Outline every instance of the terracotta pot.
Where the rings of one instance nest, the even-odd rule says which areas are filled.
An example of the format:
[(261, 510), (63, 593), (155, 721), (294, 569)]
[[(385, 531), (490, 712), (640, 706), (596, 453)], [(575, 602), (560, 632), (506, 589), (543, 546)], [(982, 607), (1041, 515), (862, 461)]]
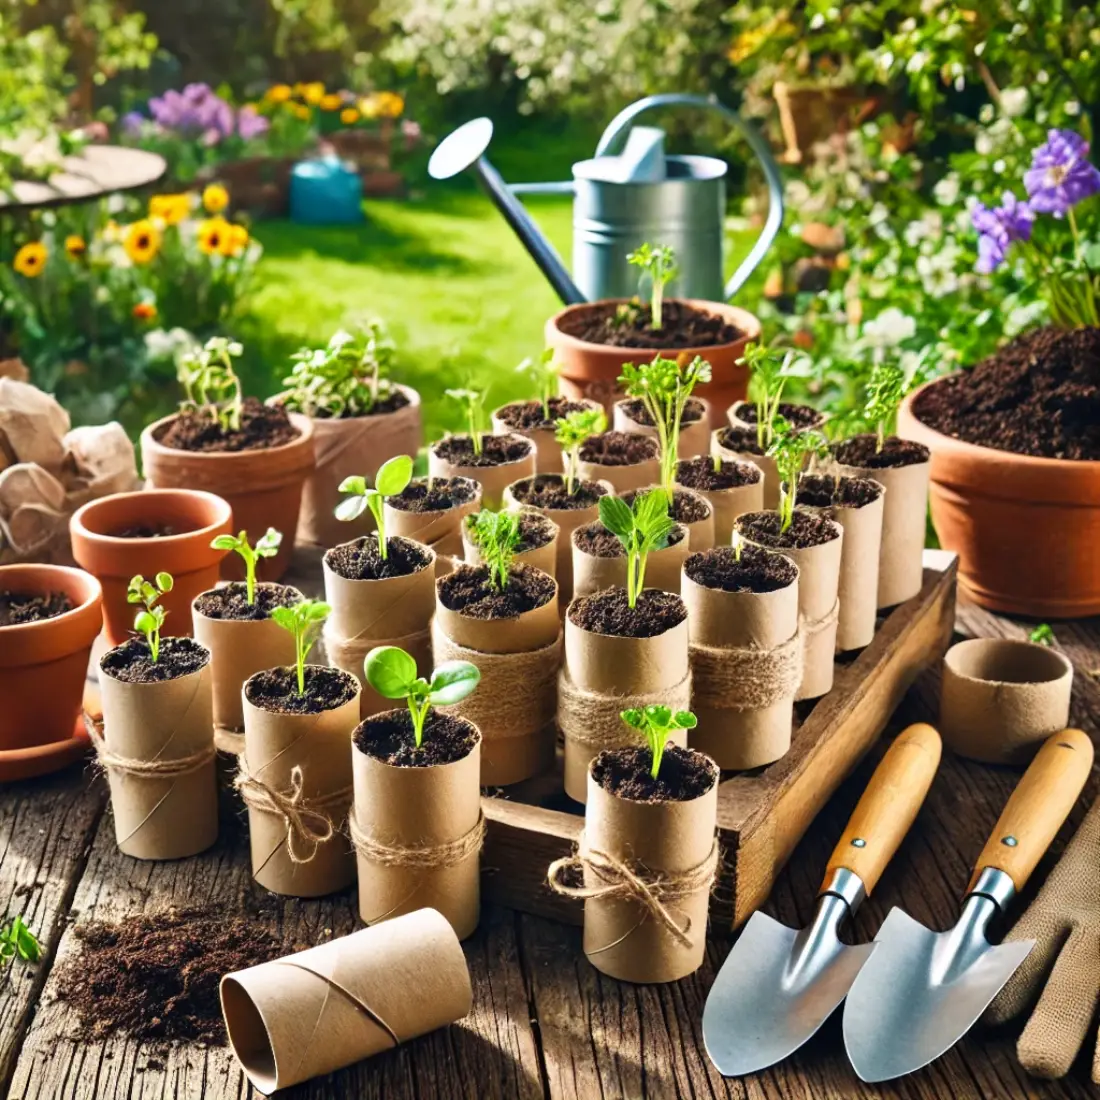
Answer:
[[(522, 435), (534, 442), (536, 454), (536, 474), (557, 473), (565, 472), (561, 445), (556, 440), (556, 428), (513, 428), (500, 415), (507, 405), (493, 411), (491, 418), (493, 432), (498, 435), (517, 434)], [(602, 408), (599, 402), (591, 400), (582, 400), (583, 404), (593, 410)], [(521, 401), (508, 403), (512, 405), (525, 403)]]
[(924, 444), (932, 451), (930, 495), (932, 519), (942, 547), (959, 554), (959, 582), (971, 598), (988, 609), (1046, 619), (1071, 618), (1100, 615), (1100, 461), (1072, 461), (1025, 456), (963, 442), (942, 434), (922, 423), (913, 412), (924, 386), (906, 398), (899, 412), (898, 435)]
[[(160, 571), (173, 575), (174, 588), (159, 601), (168, 613), (163, 632), (167, 636), (187, 636), (193, 632), (192, 604), (195, 597), (217, 584), (220, 564), (229, 552), (211, 548), (213, 538), (234, 531), (234, 516), (227, 501), (209, 492), (186, 489), (159, 489), (116, 494), (87, 503), (71, 516), (70, 529), (74, 556), (78, 563), (100, 581), (102, 588), (106, 639), (114, 647), (131, 637), (136, 608), (126, 601), (129, 580), (138, 573), (150, 580)], [(110, 533), (132, 527), (166, 524), (182, 533), (163, 537), (121, 538)]]
[(571, 305), (546, 321), (545, 336), (547, 344), (555, 349), (564, 395), (574, 398), (588, 398), (601, 402), (610, 416), (613, 403), (623, 396), (616, 383), (625, 362), (644, 363), (651, 361), (657, 353), (670, 358), (699, 355), (712, 365), (713, 381), (696, 387), (695, 395), (708, 400), (711, 406), (711, 428), (724, 424), (724, 410), (746, 395), (748, 371), (737, 363), (747, 343), (759, 339), (761, 328), (759, 320), (747, 311), (731, 305), (706, 301), (688, 300), (690, 304), (721, 316), (744, 334), (732, 343), (705, 348), (671, 349), (630, 349), (590, 343), (569, 335), (559, 327), (563, 317), (572, 317), (606, 303)]
[(80, 570), (52, 565), (16, 564), (0, 567), (0, 591), (34, 594), (64, 592), (74, 604), (73, 610), (42, 622), (0, 627), (0, 767), (0, 781), (10, 781), (47, 773), (81, 756), (89, 745), (80, 717), (91, 647), (102, 626), (100, 585), (95, 578)]
[[(290, 419), (301, 434), (298, 438), (278, 447), (240, 452), (191, 452), (167, 447), (159, 442), (175, 418), (174, 414), (145, 427), (140, 438), (142, 461), (148, 488), (189, 488), (213, 492), (224, 498), (233, 509), (234, 529), (247, 531), (253, 542), (271, 527), (284, 534), (278, 555), (259, 562), (258, 579), (277, 582), (288, 568), (293, 551), (304, 482), (314, 466), (313, 421), (293, 412)], [(223, 559), (222, 572), (223, 579), (244, 580), (244, 568), (238, 554)]]

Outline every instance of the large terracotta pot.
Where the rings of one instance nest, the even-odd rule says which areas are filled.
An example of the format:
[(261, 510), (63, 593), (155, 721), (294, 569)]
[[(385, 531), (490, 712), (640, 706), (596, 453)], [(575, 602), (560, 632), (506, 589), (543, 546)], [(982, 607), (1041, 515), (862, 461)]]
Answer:
[(963, 442), (937, 432), (916, 418), (913, 409), (924, 389), (939, 383), (933, 381), (907, 397), (899, 412), (898, 435), (924, 444), (932, 451), (930, 497), (933, 522), (942, 547), (960, 554), (959, 583), (975, 601), (992, 610), (1049, 619), (1083, 617), (1100, 613), (1100, 461), (1072, 461), (1026, 456)]
[(79, 721), (91, 647), (102, 626), (100, 585), (94, 577), (80, 570), (52, 565), (16, 564), (0, 567), (0, 591), (38, 595), (62, 591), (74, 604), (73, 610), (40, 622), (0, 627), (0, 781), (12, 781), (46, 773), (67, 764), (85, 752), (89, 743)]
[(672, 349), (641, 349), (616, 347), (583, 341), (561, 330), (560, 323), (566, 317), (572, 317), (606, 303), (584, 303), (567, 307), (546, 321), (545, 336), (547, 344), (555, 349), (563, 395), (573, 398), (598, 400), (610, 415), (614, 402), (624, 396), (616, 384), (625, 362), (646, 363), (658, 354), (670, 358), (699, 355), (712, 365), (712, 382), (697, 386), (692, 393), (711, 402), (711, 428), (725, 426), (725, 409), (746, 396), (748, 373), (745, 367), (736, 365), (747, 343), (759, 339), (761, 328), (759, 320), (747, 311), (728, 304), (688, 299), (688, 303), (700, 309), (719, 314), (744, 335), (732, 343), (702, 348)]
[[(183, 636), (192, 634), (192, 602), (196, 596), (217, 584), (219, 566), (228, 551), (211, 548), (213, 538), (233, 531), (234, 516), (227, 502), (211, 493), (185, 489), (159, 489), (116, 494), (85, 504), (70, 519), (70, 531), (74, 556), (79, 565), (97, 578), (103, 589), (103, 610), (106, 636), (111, 647), (129, 639), (137, 608), (127, 602), (128, 581), (138, 573), (150, 580), (160, 571), (172, 574), (175, 586), (159, 601), (168, 613), (163, 634)], [(111, 534), (134, 526), (167, 524), (182, 533), (160, 537), (124, 538)]]
[[(284, 536), (278, 555), (261, 561), (256, 572), (260, 580), (278, 581), (289, 566), (294, 545), (305, 480), (315, 466), (312, 420), (293, 412), (289, 418), (301, 434), (295, 439), (278, 447), (236, 452), (194, 452), (165, 447), (160, 441), (176, 416), (165, 417), (146, 427), (139, 438), (147, 488), (185, 488), (205, 490), (223, 497), (232, 507), (235, 529), (247, 531), (253, 544), (271, 526)], [(222, 560), (222, 577), (231, 580), (244, 580), (244, 568), (239, 555), (234, 554)]]

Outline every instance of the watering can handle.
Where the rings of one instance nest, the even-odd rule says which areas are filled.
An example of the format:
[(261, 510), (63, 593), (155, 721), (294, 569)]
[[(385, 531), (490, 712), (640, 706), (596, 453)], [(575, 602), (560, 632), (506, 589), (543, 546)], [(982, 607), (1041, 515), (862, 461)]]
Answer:
[(739, 291), (764, 258), (782, 226), (784, 209), (782, 182), (778, 167), (765, 141), (758, 132), (741, 118), (739, 114), (712, 97), (683, 93), (667, 93), (647, 97), (637, 101), (624, 109), (611, 121), (601, 136), (595, 153), (597, 157), (608, 153), (617, 140), (624, 135), (636, 118), (644, 112), (663, 107), (684, 106), (716, 111), (724, 115), (746, 140), (755, 154), (763, 170), (768, 188), (769, 204), (766, 222), (752, 249), (725, 286), (724, 295), (728, 301)]

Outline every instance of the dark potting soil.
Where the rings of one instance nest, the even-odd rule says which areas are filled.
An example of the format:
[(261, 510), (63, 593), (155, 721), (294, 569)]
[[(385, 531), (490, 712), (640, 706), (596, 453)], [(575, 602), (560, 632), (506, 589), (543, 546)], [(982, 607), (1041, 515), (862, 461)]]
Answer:
[(913, 408), (916, 417), (936, 430), (966, 442), (1020, 454), (1072, 460), (1100, 460), (1100, 328), (1086, 327), (1067, 331), (1046, 327), (1022, 334), (985, 361), (936, 382), (917, 395)]
[(448, 436), (432, 445), (432, 449), (438, 457), (454, 466), (477, 467), (492, 467), (521, 461), (531, 453), (533, 445), (527, 438), (512, 436), (494, 436), (486, 433), (482, 435), (482, 454), (475, 455), (471, 438), (467, 435)]
[(718, 445), (729, 451), (757, 455), (764, 455), (764, 450), (758, 443), (756, 431), (752, 429), (733, 427), (727, 427), (720, 430), (717, 439)]
[(298, 695), (297, 669), (293, 666), (274, 668), (256, 674), (246, 682), (245, 692), (247, 700), (257, 707), (274, 713), (297, 714), (316, 714), (336, 709), (355, 697), (358, 685), (355, 677), (341, 670), (317, 665), (306, 665), (305, 670), (305, 694)]
[(639, 594), (634, 609), (629, 606), (626, 589), (622, 588), (611, 588), (574, 600), (567, 612), (573, 624), (592, 633), (634, 638), (655, 637), (679, 625), (687, 616), (686, 606), (678, 595), (648, 588)]
[(99, 662), (101, 670), (115, 679), (129, 683), (151, 683), (167, 681), (191, 674), (203, 668), (210, 660), (210, 651), (189, 637), (165, 637), (161, 639), (158, 659), (154, 664), (144, 637), (131, 639), (108, 651)]
[(75, 605), (69, 596), (60, 592), (53, 592), (42, 594), (15, 593), (7, 591), (0, 591), (0, 627), (22, 625), (43, 621), (59, 616), (73, 610)]
[[(669, 511), (670, 516), (679, 523), (687, 524), (702, 521), (712, 514), (712, 508), (706, 499), (688, 491), (675, 489), (672, 495), (672, 501)], [(638, 494), (650, 491), (641, 489), (628, 491), (622, 495), (622, 499), (629, 505), (633, 507)]]
[(401, 511), (415, 513), (441, 511), (461, 506), (474, 499), (477, 492), (477, 484), (474, 480), (462, 477), (440, 478), (418, 478), (411, 482), (401, 494), (386, 498), (386, 503)]
[(692, 554), (687, 558), (684, 568), (691, 580), (704, 587), (729, 592), (743, 592), (764, 593), (786, 588), (797, 579), (798, 570), (788, 558), (750, 545), (742, 545), (739, 561), (734, 547), (720, 547)]
[(574, 401), (559, 396), (550, 398), (548, 405), (550, 414), (549, 418), (545, 418), (542, 401), (536, 400), (511, 403), (497, 411), (496, 416), (511, 428), (524, 430), (545, 429), (554, 429), (556, 420), (562, 419), (575, 412), (585, 412), (591, 407), (582, 402)]
[[(823, 419), (822, 413), (813, 407), (801, 404), (780, 402), (777, 413), (785, 419), (796, 429), (807, 429), (819, 425)], [(746, 424), (755, 426), (758, 422), (758, 415), (755, 403), (751, 402), (742, 402), (737, 406), (736, 413), (737, 418)]]
[(719, 779), (719, 772), (713, 760), (701, 753), (671, 744), (664, 749), (658, 777), (654, 779), (651, 774), (652, 758), (649, 748), (636, 746), (601, 752), (592, 763), (592, 777), (608, 793), (626, 800), (644, 802), (690, 801), (707, 793)]
[(837, 461), (843, 465), (866, 469), (898, 468), (926, 462), (930, 456), (930, 450), (922, 444), (893, 436), (885, 438), (882, 451), (877, 450), (877, 437), (873, 434), (860, 434), (833, 445), (832, 452)]
[(600, 498), (607, 494), (607, 488), (593, 481), (576, 480), (572, 494), (568, 493), (563, 474), (544, 474), (518, 481), (511, 488), (512, 495), (518, 503), (539, 509), (552, 510), (583, 510), (597, 505)]
[(676, 483), (690, 489), (714, 492), (736, 488), (756, 483), (761, 480), (762, 474), (759, 468), (749, 463), (738, 462), (721, 459), (716, 470), (714, 459), (704, 456), (682, 460), (677, 463)]
[(255, 913), (242, 915), (211, 907), (172, 909), (131, 917), (117, 924), (95, 923), (76, 926), (75, 933), (81, 951), (58, 966), (57, 995), (77, 1011), (84, 1039), (103, 1040), (122, 1032), (142, 1041), (164, 1042), (181, 1041), (224, 1046), (226, 1038), (219, 997), (219, 985), (222, 975), (265, 962), (310, 945), (289, 944), (262, 926)]
[(255, 590), (255, 601), (250, 604), (247, 598), (247, 585), (243, 582), (233, 582), (222, 587), (200, 595), (194, 602), (195, 609), (205, 617), (214, 620), (259, 621), (267, 619), (274, 608), (294, 606), (303, 599), (302, 594), (291, 586), (264, 582), (257, 583)]
[(580, 310), (558, 323), (561, 331), (587, 342), (611, 346), (654, 349), (685, 349), (710, 347), (731, 343), (739, 339), (742, 333), (718, 315), (695, 307), (676, 299), (663, 301), (661, 328), (654, 330), (651, 326), (651, 312), (647, 304), (635, 300), (632, 304), (636, 307), (628, 320), (617, 323), (616, 318), (619, 307), (616, 303), (596, 303), (590, 309)]
[(748, 540), (772, 549), (804, 549), (825, 544), (839, 537), (840, 528), (824, 514), (813, 512), (802, 512), (796, 510), (793, 514), (791, 525), (785, 532), (780, 532), (781, 520), (777, 512), (757, 512), (744, 514), (735, 521), (736, 530)]
[[(632, 399), (624, 403), (622, 407), (630, 420), (637, 424), (650, 427), (654, 426), (652, 418), (641, 399)], [(706, 414), (705, 406), (697, 399), (689, 398), (685, 405), (680, 421), (681, 425), (685, 425), (695, 423), (703, 419)]]
[(430, 551), (411, 540), (396, 536), (386, 538), (387, 556), (382, 559), (377, 534), (373, 533), (326, 551), (324, 561), (337, 575), (349, 580), (378, 580), (415, 574), (425, 568), (431, 560)]
[[(573, 534), (574, 544), (583, 552), (598, 558), (611, 558), (625, 556), (625, 551), (619, 538), (611, 532), (601, 523), (597, 521), (575, 529)], [(683, 540), (685, 531), (681, 528), (677, 528), (670, 534), (668, 546), (675, 545)]]
[[(410, 402), (408, 396), (394, 387), (386, 397), (376, 401), (368, 412), (357, 415), (344, 411), (339, 419), (359, 419), (390, 414), (408, 406)], [(328, 419), (332, 416), (327, 410), (319, 409), (312, 414), (316, 419)]]
[(286, 409), (279, 405), (268, 406), (252, 396), (243, 400), (239, 431), (225, 430), (216, 419), (200, 410), (187, 410), (178, 415), (158, 438), (158, 442), (167, 447), (192, 452), (236, 452), (274, 448), (289, 443), (298, 438), (300, 433), (291, 421)]
[(545, 605), (553, 598), (556, 589), (554, 579), (538, 569), (520, 564), (511, 568), (505, 588), (498, 590), (490, 582), (489, 569), (485, 566), (462, 566), (440, 580), (438, 586), (438, 597), (446, 608), (475, 619), (488, 620), (512, 618)]
[(861, 508), (876, 501), (884, 491), (882, 486), (869, 478), (847, 477), (836, 478), (830, 475), (803, 474), (799, 479), (796, 500), (797, 504), (820, 508), (836, 506), (852, 508)]
[(191, 527), (185, 528), (180, 528), (167, 524), (138, 524), (107, 532), (107, 537), (130, 539), (141, 539), (170, 537), (186, 533), (196, 529)]
[(637, 433), (629, 433), (617, 431), (609, 431), (589, 437), (580, 448), (579, 455), (582, 461), (613, 467), (636, 465), (657, 458), (659, 453), (659, 444), (655, 438)]
[(467, 757), (478, 741), (478, 734), (471, 724), (457, 717), (431, 709), (426, 719), (420, 749), (416, 748), (411, 717), (407, 710), (396, 710), (366, 719), (353, 731), (353, 743), (358, 750), (371, 757), (395, 766), (412, 767), (425, 767), (452, 763)]

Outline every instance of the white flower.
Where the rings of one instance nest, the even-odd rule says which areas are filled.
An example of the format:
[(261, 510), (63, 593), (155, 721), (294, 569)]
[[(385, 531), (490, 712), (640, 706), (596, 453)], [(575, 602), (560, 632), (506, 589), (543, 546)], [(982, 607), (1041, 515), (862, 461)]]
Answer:
[(1067, 115), (1072, 116), (1076, 116), (1080, 114), (1082, 108), (1078, 100), (1069, 100), (1064, 105), (1064, 109)]
[(906, 227), (903, 234), (904, 241), (910, 247), (916, 247), (927, 235), (927, 227), (922, 219), (916, 221), (910, 222)]
[(915, 320), (896, 307), (888, 307), (877, 316), (863, 325), (862, 337), (871, 347), (880, 348), (895, 347), (906, 340), (911, 339), (916, 333)]
[(1015, 87), (1002, 90), (1000, 98), (1001, 111), (1008, 117), (1019, 117), (1026, 113), (1030, 104), (1030, 93), (1026, 87)]
[(937, 182), (933, 188), (933, 195), (937, 203), (943, 206), (954, 206), (958, 199), (960, 190), (960, 183), (958, 175), (954, 173), (950, 173)]
[(1010, 339), (1025, 330), (1032, 327), (1045, 317), (1047, 308), (1046, 303), (1040, 299), (1024, 305), (1018, 306), (1009, 312), (1004, 322), (1004, 335)]

